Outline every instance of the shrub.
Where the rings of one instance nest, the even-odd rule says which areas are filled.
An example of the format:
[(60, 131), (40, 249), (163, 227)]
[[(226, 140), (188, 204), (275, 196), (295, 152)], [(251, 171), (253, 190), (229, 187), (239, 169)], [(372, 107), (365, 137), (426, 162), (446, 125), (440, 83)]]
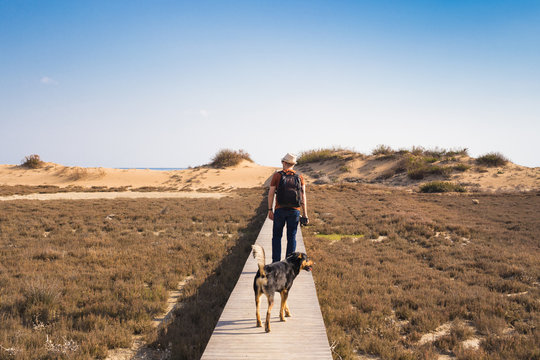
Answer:
[(424, 150), (423, 155), (427, 157), (437, 158), (438, 159), (444, 156), (448, 152), (444, 149), (441, 149), (437, 147), (436, 148), (427, 150)]
[(424, 149), (423, 147), (419, 146), (413, 146), (411, 150), (411, 153), (414, 155), (419, 156), (423, 154), (425, 150)]
[(497, 152), (492, 152), (481, 156), (476, 159), (476, 163), (480, 165), (483, 165), (491, 167), (502, 166), (506, 165), (509, 160), (504, 156), (501, 154)]
[(58, 300), (61, 295), (60, 287), (56, 283), (48, 281), (44, 279), (39, 279), (28, 283), (23, 292), (23, 300), (20, 304), (19, 307), (22, 318), (26, 324), (39, 323), (49, 323), (55, 319), (57, 315), (58, 305)]
[(423, 184), (420, 188), (420, 192), (425, 193), (432, 193), (453, 192), (466, 192), (466, 190), (463, 186), (449, 182), (434, 181), (427, 183)]
[(395, 152), (391, 147), (386, 145), (381, 144), (372, 150), (372, 155), (391, 155), (395, 153)]
[(253, 162), (249, 154), (243, 150), (236, 151), (228, 149), (221, 149), (214, 157), (210, 165), (214, 167), (223, 168), (238, 165), (241, 161), (246, 160)]
[(397, 150), (396, 153), (398, 155), (405, 155), (411, 153), (411, 151), (407, 149), (402, 149), (404, 148)]
[(26, 167), (32, 169), (36, 169), (41, 167), (45, 164), (44, 163), (40, 158), (40, 156), (36, 154), (31, 154), (33, 155), (26, 156), (21, 162), (21, 166)]
[(451, 157), (459, 155), (468, 155), (468, 148), (460, 148), (448, 150), (443, 148), (426, 149), (420, 146), (413, 146), (410, 151), (413, 155), (431, 157), (439, 159), (445, 157)]
[(301, 152), (297, 160), (297, 164), (299, 165), (308, 163), (317, 162), (334, 159), (339, 160), (343, 159), (343, 155), (342, 152), (347, 151), (341, 148), (333, 147), (335, 148), (324, 148), (305, 151)]
[(445, 155), (450, 157), (458, 155), (462, 155), (464, 156), (468, 155), (468, 148), (459, 148), (457, 149), (451, 150), (447, 150), (445, 154)]
[(454, 166), (453, 165), (453, 170), (461, 172), (464, 172), (470, 169), (471, 167), (471, 166), (466, 164), (460, 163)]
[(420, 180), (430, 175), (440, 175), (444, 177), (448, 177), (452, 170), (452, 167), (434, 165), (429, 162), (433, 159), (431, 158), (427, 158), (419, 156), (409, 156), (406, 160), (404, 164), (405, 169), (407, 170), (407, 174), (410, 179), (416, 180)]

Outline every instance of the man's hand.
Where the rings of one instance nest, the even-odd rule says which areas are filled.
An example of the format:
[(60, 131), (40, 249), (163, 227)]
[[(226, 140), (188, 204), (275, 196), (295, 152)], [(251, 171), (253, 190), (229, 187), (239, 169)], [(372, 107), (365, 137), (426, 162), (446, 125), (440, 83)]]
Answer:
[(309, 218), (306, 216), (301, 216), (300, 219), (300, 224), (303, 226), (305, 226), (309, 224)]
[(272, 210), (269, 210), (268, 213), (268, 218), (273, 221), (274, 219), (274, 214)]

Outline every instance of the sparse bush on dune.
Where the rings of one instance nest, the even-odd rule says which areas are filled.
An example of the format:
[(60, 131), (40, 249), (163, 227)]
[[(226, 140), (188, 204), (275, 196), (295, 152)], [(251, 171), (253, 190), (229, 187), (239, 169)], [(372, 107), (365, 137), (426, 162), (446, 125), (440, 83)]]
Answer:
[(490, 167), (503, 166), (507, 164), (509, 160), (503, 155), (497, 152), (492, 152), (481, 156), (476, 159), (476, 163), (480, 165), (482, 165)]
[(350, 155), (353, 151), (337, 147), (331, 148), (323, 148), (310, 150), (301, 152), (297, 160), (297, 164), (299, 165), (316, 162), (319, 162), (327, 160), (344, 160), (346, 157), (346, 155)]
[(372, 150), (372, 155), (391, 155), (395, 153), (395, 151), (389, 146), (382, 144), (380, 144)]
[(435, 159), (434, 161), (459, 155), (468, 155), (468, 148), (447, 149), (441, 148), (436, 147), (431, 149), (426, 149), (420, 146), (413, 146), (410, 150), (402, 148), (396, 151), (389, 146), (380, 144), (372, 151), (372, 155), (395, 155), (404, 155), (411, 154), (415, 156), (419, 156), (431, 159)]
[(441, 177), (447, 178), (450, 174), (452, 170), (452, 167), (434, 165), (430, 164), (424, 164), (419, 166), (415, 166), (409, 169), (408, 170), (407, 174), (410, 179), (416, 180), (420, 180), (432, 175), (443, 176)]
[(460, 163), (458, 164), (457, 164), (452, 167), (454, 171), (463, 172), (468, 170), (472, 167), (471, 166), (466, 164)]
[[(402, 148), (398, 150), (394, 150), (389, 145), (380, 144), (371, 151), (372, 156), (367, 160), (384, 161), (394, 161), (387, 170), (376, 178), (376, 180), (383, 181), (394, 177), (395, 175), (406, 172), (408, 177), (413, 180), (421, 180), (431, 176), (436, 176), (444, 178), (448, 178), (453, 172), (463, 172), (469, 170), (470, 166), (462, 163), (452, 166), (451, 163), (455, 163), (459, 161), (458, 156), (468, 156), (468, 148), (462, 148), (449, 149), (439, 148), (426, 149), (420, 146), (414, 146), (409, 149)], [(366, 156), (359, 153), (348, 151), (341, 148), (321, 148), (302, 152), (297, 163), (301, 165), (314, 162), (320, 162), (328, 160), (335, 160), (343, 162), (339, 168), (343, 172), (348, 172), (352, 171), (351, 167), (346, 162), (359, 157), (365, 160)]]
[(210, 166), (218, 168), (223, 168), (227, 167), (236, 166), (244, 160), (248, 161), (253, 162), (249, 154), (243, 150), (222, 149), (215, 155), (210, 164)]
[(44, 163), (40, 158), (40, 156), (36, 154), (31, 154), (33, 155), (26, 156), (21, 162), (21, 166), (24, 167), (32, 169), (36, 169), (41, 168), (44, 164)]
[(455, 149), (447, 150), (445, 155), (448, 156), (458, 156), (456, 155), (464, 156), (468, 156), (468, 148), (459, 148)]
[(420, 186), (420, 192), (427, 193), (433, 193), (454, 192), (464, 192), (467, 190), (463, 186), (449, 182), (438, 181), (429, 182), (424, 184)]
[(423, 147), (419, 146), (413, 146), (410, 152), (414, 155), (419, 156), (423, 155), (423, 154), (425, 150)]

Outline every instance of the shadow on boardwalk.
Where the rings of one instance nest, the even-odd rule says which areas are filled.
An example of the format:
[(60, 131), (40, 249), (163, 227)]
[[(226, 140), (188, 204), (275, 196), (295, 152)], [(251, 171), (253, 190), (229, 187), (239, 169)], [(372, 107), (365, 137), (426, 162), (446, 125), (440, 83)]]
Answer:
[(175, 310), (170, 322), (161, 328), (156, 341), (149, 345), (151, 348), (170, 349), (172, 359), (200, 359), (208, 342), (231, 293), (242, 271), (243, 267), (265, 219), (267, 212), (267, 200), (265, 192), (262, 200), (257, 209), (255, 214), (249, 221), (249, 225), (239, 231), (241, 235), (237, 243), (230, 250), (215, 270), (200, 287), (196, 289), (194, 294), (181, 300), (182, 304)]

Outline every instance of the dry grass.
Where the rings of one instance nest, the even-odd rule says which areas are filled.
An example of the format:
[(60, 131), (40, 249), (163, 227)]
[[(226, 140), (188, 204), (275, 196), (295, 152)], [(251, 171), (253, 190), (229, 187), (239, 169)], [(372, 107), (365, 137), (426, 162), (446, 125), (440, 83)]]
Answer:
[(432, 149), (426, 149), (420, 146), (414, 146), (409, 149), (405, 149), (395, 150), (387, 145), (381, 144), (372, 150), (372, 155), (379, 156), (388, 157), (394, 155), (402, 155), (411, 154), (415, 156), (421, 156), (427, 159), (435, 159), (431, 162), (444, 158), (451, 158), (457, 156), (464, 156), (468, 155), (468, 148), (446, 149), (437, 147)]
[(450, 182), (438, 181), (429, 182), (424, 184), (420, 186), (420, 192), (425, 193), (434, 193), (455, 192), (466, 192), (466, 190), (463, 186)]
[[(265, 206), (260, 207), (263, 191), (259, 189), (245, 189), (233, 197), (220, 199), (167, 199), (48, 201), (12, 201), (0, 203), (0, 359), (76, 359), (105, 358), (108, 349), (130, 346), (133, 334), (140, 334), (156, 347), (168, 347), (168, 335), (185, 331), (187, 335), (175, 338), (171, 350), (175, 358), (195, 359), (200, 356), (225, 302), (241, 270), (236, 263), (243, 264), (262, 224)], [(151, 325), (151, 319), (164, 309), (168, 290), (174, 289), (180, 281), (189, 276), (195, 277), (185, 287), (180, 300), (184, 305), (179, 309), (173, 322), (158, 333)]]
[[(481, 205), (474, 205), (468, 195), (409, 194), (395, 190), (379, 189), (363, 185), (336, 185), (310, 188), (311, 219), (313, 225), (304, 229), (304, 238), (309, 255), (315, 260), (314, 279), (330, 342), (335, 344), (335, 359), (355, 359), (355, 353), (378, 356), (383, 359), (436, 359), (441, 354), (453, 355), (461, 359), (532, 359), (540, 357), (540, 302), (540, 251), (538, 247), (540, 197), (535, 194), (475, 195)], [(421, 337), (447, 323), (451, 324), (449, 333), (422, 345), (418, 343)], [(462, 322), (470, 323), (481, 340), (479, 349), (464, 348), (463, 341), (471, 338), (473, 332), (459, 327)], [(327, 240), (321, 234), (332, 234)]]
[(331, 148), (323, 148), (304, 151), (299, 154), (297, 161), (298, 165), (306, 164), (316, 162), (320, 162), (328, 160), (347, 160), (351, 159), (355, 157), (363, 157), (363, 155), (354, 151), (338, 147), (333, 147)]
[(53, 185), (40, 185), (36, 186), (20, 185), (0, 185), (0, 196), (20, 195), (53, 193), (76, 192), (124, 192), (128, 191), (135, 192), (170, 192), (179, 191), (179, 187), (169, 186), (146, 186), (134, 188), (127, 186), (112, 187), (102, 186), (96, 186), (86, 187), (69, 185), (71, 186), (61, 187)]
[[(311, 226), (303, 229), (308, 254), (316, 261), (314, 276), (330, 342), (334, 344), (335, 358), (354, 359), (357, 353), (375, 355), (383, 359), (435, 359), (441, 354), (455, 355), (459, 359), (534, 359), (540, 356), (540, 285), (540, 252), (538, 245), (540, 196), (533, 194), (474, 194), (480, 203), (474, 206), (469, 195), (414, 194), (362, 185), (333, 185), (309, 188)], [(0, 204), (0, 359), (104, 358), (109, 348), (129, 346), (133, 333), (140, 333), (154, 348), (170, 350), (174, 359), (199, 359), (265, 217), (265, 203), (262, 189), (243, 189), (234, 198), (157, 200), (15, 201)], [(168, 291), (189, 275), (195, 277), (185, 287), (171, 322), (157, 332), (149, 325), (153, 316), (161, 312)], [(449, 324), (449, 332), (420, 345), (420, 338), (445, 324)], [(462, 342), (480, 336), (480, 349), (465, 348)]]
[(37, 169), (43, 167), (44, 163), (41, 159), (39, 155), (35, 154), (31, 154), (33, 155), (26, 156), (21, 162), (21, 166), (24, 167), (31, 169)]
[(497, 152), (492, 152), (481, 156), (476, 159), (476, 164), (481, 165), (492, 167), (503, 166), (507, 164), (509, 160), (503, 155)]
[(215, 155), (210, 164), (210, 166), (217, 168), (224, 168), (238, 165), (244, 160), (248, 161), (253, 162), (249, 154), (243, 150), (238, 150), (238, 151), (227, 149), (222, 149)]

